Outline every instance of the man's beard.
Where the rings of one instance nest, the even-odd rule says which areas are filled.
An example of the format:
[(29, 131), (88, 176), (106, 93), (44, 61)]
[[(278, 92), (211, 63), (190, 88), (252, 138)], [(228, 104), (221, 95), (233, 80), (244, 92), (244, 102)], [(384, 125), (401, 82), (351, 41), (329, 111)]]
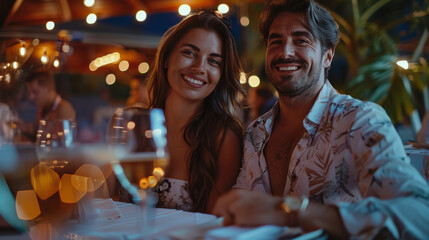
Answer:
[(310, 70), (309, 76), (305, 76), (305, 78), (297, 79), (293, 82), (292, 80), (293, 76), (286, 76), (282, 77), (280, 81), (275, 81), (271, 73), (267, 71), (267, 76), (268, 80), (272, 83), (274, 87), (278, 92), (280, 96), (294, 97), (300, 95), (313, 86), (317, 83), (320, 77), (321, 73), (321, 69), (322, 65), (321, 66), (321, 62), (316, 69)]

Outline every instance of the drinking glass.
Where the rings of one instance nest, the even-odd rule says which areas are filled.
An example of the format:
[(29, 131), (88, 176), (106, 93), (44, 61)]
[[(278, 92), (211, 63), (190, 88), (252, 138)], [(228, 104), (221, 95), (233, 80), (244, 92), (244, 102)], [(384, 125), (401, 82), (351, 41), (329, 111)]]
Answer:
[[(77, 218), (77, 210), (87, 196), (89, 185), (92, 183), (90, 178), (77, 173), (79, 168), (86, 162), (84, 160), (75, 149), (76, 125), (72, 120), (63, 120), (41, 120), (38, 128), (36, 142), (36, 154), (39, 161), (37, 165), (32, 168), (30, 174), (32, 189), (20, 192), (17, 196), (17, 201), (22, 202), (22, 206), (27, 206), (32, 205), (38, 214), (28, 219), (32, 222), (30, 225), (38, 226), (38, 224), (48, 225), (50, 230), (49, 236), (53, 238), (60, 238), (65, 222), (70, 219)], [(29, 204), (28, 199), (33, 199)]]
[(154, 206), (155, 201), (152, 193), (152, 188), (156, 186), (163, 176), (169, 160), (169, 155), (167, 151), (167, 146), (165, 122), (163, 111), (159, 109), (126, 108), (128, 109), (118, 109), (109, 124), (107, 132), (107, 141), (110, 147), (113, 147), (117, 153), (116, 158), (112, 163), (112, 168), (123, 188), (132, 196), (134, 203), (140, 206), (141, 212), (139, 231), (140, 237), (144, 238), (150, 234), (149, 221), (150, 215), (148, 211)]

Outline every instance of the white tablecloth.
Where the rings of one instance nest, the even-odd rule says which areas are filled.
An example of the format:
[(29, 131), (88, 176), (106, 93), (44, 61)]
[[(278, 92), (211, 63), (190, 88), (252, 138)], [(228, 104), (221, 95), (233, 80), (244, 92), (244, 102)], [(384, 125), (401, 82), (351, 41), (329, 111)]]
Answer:
[[(214, 240), (241, 239), (275, 239), (286, 234), (290, 236), (298, 234), (300, 239), (327, 239), (321, 230), (315, 232), (304, 234), (300, 234), (300, 230), (285, 227), (273, 226), (269, 225), (255, 228), (229, 227), (222, 227), (221, 220), (213, 215), (207, 214), (189, 212), (177, 210), (156, 208), (153, 213), (153, 221), (151, 227), (151, 234), (147, 239), (165, 240), (196, 239)], [(89, 224), (76, 224), (69, 229), (64, 235), (66, 239), (84, 239), (88, 240), (123, 239), (139, 239), (138, 230), (138, 222), (139, 210), (136, 205), (125, 203), (115, 202), (116, 207), (119, 209), (121, 218), (103, 218)]]

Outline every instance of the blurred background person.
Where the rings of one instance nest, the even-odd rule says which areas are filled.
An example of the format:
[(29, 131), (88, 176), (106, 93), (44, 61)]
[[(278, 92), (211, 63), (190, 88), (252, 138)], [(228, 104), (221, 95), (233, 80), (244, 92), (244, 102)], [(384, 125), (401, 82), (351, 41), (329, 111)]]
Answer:
[(417, 142), (420, 143), (429, 143), (429, 111), (427, 111), (423, 119), (421, 128), (417, 134)]
[(136, 75), (131, 79), (130, 86), (130, 95), (127, 100), (126, 103), (126, 107), (137, 107), (148, 108), (149, 104), (148, 90), (147, 86), (147, 82), (148, 82), (145, 75)]
[(10, 142), (12, 137), (11, 137), (13, 130), (13, 126), (11, 126), (13, 118), (13, 114), (11, 110), (7, 104), (0, 102), (0, 145), (3, 143)]
[(30, 73), (25, 79), (27, 90), (28, 98), (36, 104), (38, 108), (35, 123), (20, 123), (20, 127), (23, 135), (27, 136), (30, 140), (35, 141), (35, 134), (40, 120), (70, 119), (71, 120), (76, 121), (76, 115), (74, 107), (72, 106), (70, 102), (64, 99), (58, 94), (56, 90), (54, 77), (50, 72), (43, 70), (36, 70)]
[(247, 104), (249, 108), (248, 115), (246, 121), (246, 126), (265, 113), (272, 108), (277, 101), (276, 91), (272, 87), (262, 84), (257, 87), (253, 88), (249, 88), (247, 98)]

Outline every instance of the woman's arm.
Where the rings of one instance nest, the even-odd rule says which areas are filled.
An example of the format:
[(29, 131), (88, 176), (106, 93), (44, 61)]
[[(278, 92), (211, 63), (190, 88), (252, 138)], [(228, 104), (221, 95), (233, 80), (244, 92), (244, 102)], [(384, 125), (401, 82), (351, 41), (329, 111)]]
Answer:
[(239, 173), (242, 154), (240, 138), (229, 128), (225, 134), (225, 135), (218, 157), (218, 174), (216, 183), (210, 194), (207, 206), (207, 212), (211, 213), (218, 198), (219, 197), (230, 190), (235, 183)]

